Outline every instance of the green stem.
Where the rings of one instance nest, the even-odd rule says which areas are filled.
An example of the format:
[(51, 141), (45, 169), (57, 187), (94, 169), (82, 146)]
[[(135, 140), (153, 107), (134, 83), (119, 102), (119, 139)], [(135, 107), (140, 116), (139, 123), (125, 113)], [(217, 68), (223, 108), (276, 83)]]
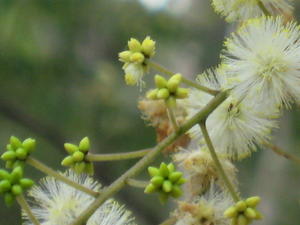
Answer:
[(176, 116), (175, 116), (173, 108), (169, 106), (167, 106), (167, 110), (169, 119), (171, 121), (174, 131), (178, 130), (179, 127), (176, 119)]
[(23, 195), (20, 195), (16, 197), (16, 199), (21, 208), (22, 208), (29, 218), (34, 225), (40, 225), (39, 221), (37, 219), (33, 214), (30, 208), (30, 207), (25, 199)]
[(131, 186), (133, 187), (142, 188), (144, 189), (149, 183), (150, 182), (137, 180), (135, 179), (130, 178), (128, 179), (127, 179), (126, 183)]
[(232, 196), (232, 197), (236, 202), (240, 200), (240, 199), (234, 188), (234, 187), (227, 176), (220, 162), (216, 153), (213, 145), (208, 133), (205, 122), (207, 120), (202, 120), (199, 124), (205, 140), (209, 150), (212, 158), (214, 162), (219, 174), (223, 180), (229, 192)]
[(91, 205), (71, 224), (74, 225), (80, 225), (84, 224), (97, 209), (109, 198), (122, 189), (126, 185), (126, 181), (131, 178), (137, 175), (151, 163), (152, 163), (154, 159), (158, 156), (160, 152), (173, 143), (186, 132), (191, 128), (202, 120), (206, 118), (211, 112), (227, 98), (227, 91), (220, 93), (214, 98), (199, 112), (184, 124), (176, 131), (171, 134), (162, 141), (156, 145), (157, 146), (141, 159), (132, 167), (122, 175), (116, 180), (99, 195)]
[(258, 2), (257, 1), (258, 5), (263, 12), (266, 16), (271, 16), (271, 14), (270, 13), (262, 2), (261, 0), (257, 0)]
[(92, 162), (95, 161), (113, 161), (130, 159), (139, 158), (144, 156), (152, 149), (144, 149), (146, 150), (142, 150), (136, 151), (123, 153), (105, 154), (90, 154), (90, 153), (86, 155), (85, 159)]
[[(219, 92), (219, 91), (211, 89), (207, 87), (201, 85), (190, 80), (184, 78), (183, 77), (182, 82), (190, 86), (207, 93), (211, 95), (212, 95), (216, 96)], [(157, 63), (156, 63), (152, 61), (147, 61), (147, 64), (154, 69), (169, 76), (173, 76), (175, 73), (171, 71), (170, 71)]]
[(177, 220), (176, 217), (172, 217), (168, 219), (159, 224), (160, 225), (171, 225), (175, 224)]
[(92, 196), (97, 197), (99, 196), (99, 192), (94, 191), (73, 181), (62, 175), (44, 164), (36, 159), (35, 159), (32, 157), (28, 157), (27, 161), (26, 159), (26, 163), (27, 163), (38, 170), (50, 176), (52, 176), (61, 181), (83, 192)]
[(269, 143), (264, 142), (263, 145), (265, 145), (268, 149), (272, 150), (272, 151), (280, 156), (281, 156), (296, 163), (299, 163), (300, 165), (300, 157), (298, 157), (294, 155), (288, 153), (282, 150), (282, 149), (275, 145), (273, 145)]

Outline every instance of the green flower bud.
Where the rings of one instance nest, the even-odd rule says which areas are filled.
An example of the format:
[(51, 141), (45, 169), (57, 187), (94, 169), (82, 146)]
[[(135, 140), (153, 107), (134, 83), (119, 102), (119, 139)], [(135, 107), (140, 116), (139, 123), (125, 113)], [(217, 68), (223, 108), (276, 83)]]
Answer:
[(156, 191), (157, 189), (158, 188), (151, 183), (147, 185), (144, 191), (144, 193), (149, 194), (150, 194)]
[(143, 63), (143, 62), (145, 58), (143, 54), (139, 52), (137, 52), (133, 53), (130, 57), (130, 62), (137, 63), (141, 63), (139, 64)]
[(72, 154), (77, 151), (79, 150), (78, 146), (75, 145), (70, 143), (65, 143), (64, 146), (65, 150), (70, 154)]
[(22, 178), (19, 183), (20, 183), (21, 187), (25, 189), (31, 188), (34, 184), (34, 181), (30, 179), (26, 178)]
[(130, 57), (132, 53), (129, 51), (123, 51), (119, 53), (119, 60), (123, 62), (130, 62)]
[(175, 171), (176, 172), (172, 172), (169, 176), (169, 179), (172, 183), (176, 183), (182, 176), (183, 174), (181, 172)]
[(154, 100), (158, 99), (157, 98), (157, 94), (159, 90), (160, 89), (155, 89), (148, 91), (146, 95), (147, 99)]
[(179, 86), (180, 82), (178, 81), (179, 80), (169, 79), (167, 83), (167, 87), (168, 89), (171, 93), (175, 93), (177, 89)]
[(173, 163), (169, 163), (167, 166), (170, 173), (174, 172), (175, 171), (175, 167)]
[(151, 177), (158, 176), (160, 175), (159, 169), (154, 167), (148, 167), (148, 172)]
[(180, 82), (182, 81), (182, 75), (178, 73), (174, 75), (169, 79), (172, 80), (176, 80)]
[(256, 214), (256, 218), (254, 219), (259, 220), (263, 219), (263, 215), (258, 211), (259, 210), (253, 209), (254, 210)]
[(84, 153), (83, 153), (79, 151), (78, 151), (74, 153), (73, 153), (72, 157), (75, 163), (76, 162), (81, 162), (84, 158), (85, 157)]
[(16, 158), (16, 153), (13, 151), (8, 151), (4, 152), (1, 156), (1, 157), (4, 161), (13, 160)]
[(142, 43), (142, 52), (146, 55), (150, 57), (152, 57), (155, 53), (155, 41), (151, 40), (151, 39), (149, 36), (145, 38)]
[(224, 212), (224, 216), (227, 218), (233, 218), (237, 216), (238, 212), (236, 208), (237, 207), (232, 206), (230, 207)]
[(160, 99), (167, 99), (170, 95), (169, 90), (166, 88), (161, 88), (163, 89), (159, 89), (157, 93), (157, 98)]
[(61, 163), (62, 166), (68, 167), (73, 165), (74, 163), (73, 157), (72, 156), (68, 156), (66, 157), (65, 157)]
[(83, 162), (78, 162), (80, 163), (76, 163), (74, 166), (74, 170), (76, 173), (80, 173), (79, 174), (84, 172), (85, 170), (85, 163)]
[(35, 140), (31, 138), (28, 138), (24, 140), (22, 144), (23, 147), (26, 151), (30, 153), (33, 152), (36, 146), (36, 140)]
[(253, 196), (255, 197), (250, 197), (245, 200), (247, 205), (247, 206), (251, 207), (255, 207), (259, 204), (261, 200), (259, 196)]
[(176, 94), (175, 94), (177, 98), (183, 99), (188, 97), (189, 91), (188, 89), (184, 88), (179, 88), (176, 90)]
[(11, 190), (14, 195), (17, 196), (23, 193), (23, 190), (21, 186), (17, 184), (16, 184), (14, 185), (13, 185)]
[(14, 163), (16, 162), (12, 161), (6, 161), (5, 166), (6, 168), (10, 169), (14, 168)]
[(0, 169), (0, 179), (10, 179), (10, 175), (6, 170)]
[(11, 185), (10, 181), (5, 179), (6, 180), (2, 180), (0, 183), (0, 193), (3, 193), (9, 191), (11, 189)]
[(13, 149), (11, 144), (7, 144), (6, 147), (7, 151), (14, 151), (16, 149)]
[(183, 192), (179, 186), (177, 185), (173, 185), (172, 189), (171, 196), (175, 198), (180, 198), (178, 197), (182, 196)]
[(160, 89), (161, 88), (166, 88), (167, 86), (167, 80), (163, 77), (159, 75), (155, 75), (155, 76), (154, 78), (156, 87)]
[(22, 160), (26, 159), (26, 158), (28, 154), (27, 155), (28, 152), (23, 148), (18, 148), (16, 151), (16, 155), (18, 159)]
[(92, 162), (88, 162), (90, 163), (86, 163), (85, 166), (85, 172), (90, 175), (94, 175), (94, 166)]
[(128, 41), (128, 46), (130, 51), (135, 52), (140, 52), (142, 49), (141, 43), (136, 39), (132, 38)]
[(25, 164), (25, 163), (26, 162), (18, 160), (14, 162), (13, 161), (12, 168), (22, 167), (20, 168), (23, 168)]
[(167, 202), (168, 198), (169, 197), (167, 193), (161, 192), (159, 194), (159, 199), (162, 204), (165, 204)]
[(244, 214), (248, 219), (256, 219), (257, 215), (255, 211), (251, 208), (248, 207), (245, 211)]
[(10, 180), (13, 185), (14, 184), (19, 183), (19, 181), (23, 176), (23, 169), (19, 166), (15, 168), (14, 168), (12, 172), (11, 171)]
[(231, 225), (238, 225), (238, 217), (234, 217), (233, 219), (232, 217)]
[(9, 193), (5, 193), (4, 198), (5, 204), (9, 207), (13, 205), (15, 198), (13, 194)]
[(84, 153), (89, 151), (90, 147), (90, 142), (88, 137), (84, 137), (80, 142), (79, 145), (79, 149), (81, 152), (85, 152)]
[(169, 175), (169, 171), (167, 166), (163, 161), (160, 165), (159, 172), (161, 176), (167, 178)]
[(238, 225), (248, 225), (249, 221), (244, 215), (240, 214), (237, 219), (237, 221)]
[(22, 143), (21, 142), (17, 137), (13, 136), (10, 137), (10, 141), (11, 147), (14, 149), (18, 149), (16, 148), (22, 147)]
[(154, 176), (150, 181), (155, 187), (159, 187), (163, 184), (164, 180), (165, 179), (161, 176)]
[(169, 97), (166, 101), (167, 106), (172, 108), (176, 107), (176, 97), (175, 99), (172, 95), (171, 97)]
[(245, 211), (247, 207), (246, 203), (243, 201), (238, 201), (235, 206), (238, 211), (241, 212)]
[(173, 186), (171, 182), (172, 181), (166, 180), (163, 182), (162, 188), (164, 192), (168, 193), (172, 191), (172, 186)]
[(177, 185), (181, 185), (185, 183), (186, 183), (186, 179), (184, 178), (180, 178), (176, 183)]

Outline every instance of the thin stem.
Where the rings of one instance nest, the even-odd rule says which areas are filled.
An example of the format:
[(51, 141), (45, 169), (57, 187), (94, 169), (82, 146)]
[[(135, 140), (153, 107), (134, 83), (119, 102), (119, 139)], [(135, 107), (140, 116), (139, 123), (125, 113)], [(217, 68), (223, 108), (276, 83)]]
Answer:
[(184, 124), (176, 131), (171, 134), (162, 141), (155, 146), (150, 152), (141, 159), (132, 167), (111, 184), (111, 185), (104, 190), (86, 210), (82, 212), (72, 224), (73, 225), (81, 225), (85, 223), (90, 217), (106, 200), (119, 191), (126, 185), (126, 181), (131, 178), (136, 176), (152, 162), (159, 154), (163, 150), (167, 147), (172, 144), (180, 137), (191, 128), (205, 118), (227, 98), (227, 91), (220, 93), (214, 98), (199, 112)]
[(265, 145), (268, 149), (272, 150), (272, 151), (280, 156), (281, 156), (296, 163), (299, 163), (300, 165), (300, 157), (293, 155), (282, 150), (282, 149), (275, 145), (265, 142), (262, 144)]
[(261, 0), (256, 0), (258, 1), (258, 5), (263, 12), (266, 16), (270, 16), (271, 14), (270, 13), (262, 2)]
[(210, 138), (206, 127), (205, 120), (199, 123), (200, 127), (209, 150), (212, 158), (219, 173), (219, 174), (223, 180), (228, 189), (228, 190), (232, 196), (232, 197), (236, 202), (240, 200), (240, 199), (233, 186), (226, 174), (221, 164), (215, 151), (214, 147)]
[(28, 158), (26, 161), (28, 164), (46, 174), (52, 176), (61, 181), (83, 192), (92, 196), (97, 197), (99, 196), (99, 192), (94, 191), (73, 181), (62, 175), (44, 164), (36, 159), (35, 159), (32, 157), (28, 157)]
[(169, 106), (167, 106), (167, 110), (169, 119), (171, 121), (174, 131), (178, 130), (179, 128), (176, 118), (173, 108)]
[(34, 225), (40, 225), (39, 221), (37, 219), (32, 212), (29, 205), (28, 204), (23, 195), (20, 195), (16, 197), (16, 199), (21, 208), (22, 208), (29, 218)]
[(87, 154), (85, 159), (92, 162), (93, 161), (113, 161), (130, 159), (139, 158), (144, 156), (152, 149), (144, 149), (146, 150), (142, 150), (136, 151), (123, 153), (105, 154)]
[(177, 220), (176, 217), (172, 217), (168, 219), (159, 224), (160, 225), (171, 225), (175, 224), (176, 220)]
[(130, 186), (140, 188), (146, 188), (146, 187), (149, 183), (150, 182), (138, 180), (130, 178), (128, 179), (127, 179), (126, 183)]
[[(219, 91), (211, 89), (207, 87), (201, 85), (190, 80), (184, 78), (183, 77), (182, 82), (190, 86), (200, 90), (209, 94), (212, 95), (216, 96), (219, 92)], [(157, 63), (156, 63), (152, 61), (148, 60), (147, 63), (149, 66), (156, 70), (169, 76), (173, 76), (175, 73), (165, 68)]]

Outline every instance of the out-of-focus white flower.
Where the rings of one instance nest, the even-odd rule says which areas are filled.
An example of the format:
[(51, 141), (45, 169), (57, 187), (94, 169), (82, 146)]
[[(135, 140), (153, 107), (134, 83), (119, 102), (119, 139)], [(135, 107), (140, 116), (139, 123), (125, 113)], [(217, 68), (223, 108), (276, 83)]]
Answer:
[[(32, 211), (36, 218), (40, 221), (41, 225), (67, 225), (72, 223), (95, 199), (95, 198), (53, 178), (54, 177), (45, 177), (40, 182), (40, 186), (35, 186), (29, 191), (29, 195), (32, 199)], [(130, 212), (126, 210), (116, 202), (111, 199), (105, 202), (90, 218), (86, 224), (89, 225), (134, 225), (133, 219)], [(70, 170), (63, 174), (70, 179), (94, 191), (99, 191), (102, 186), (87, 175), (83, 174), (76, 174)], [(26, 220), (25, 225), (32, 225), (26, 214), (23, 211), (23, 215)]]
[[(228, 22), (239, 21), (243, 21), (248, 19), (262, 16), (264, 13), (262, 9), (259, 5), (259, 0), (212, 0), (212, 4), (216, 12), (220, 14), (225, 17)], [(261, 4), (265, 7), (267, 11), (273, 15), (280, 14), (289, 14), (292, 12), (293, 8), (291, 4), (292, 0), (261, 0)]]
[[(256, 150), (256, 144), (258, 144), (269, 141), (271, 130), (276, 127), (276, 121), (273, 119), (278, 117), (278, 112), (275, 107), (263, 109), (264, 106), (257, 106), (255, 101), (257, 100), (248, 97), (242, 99), (234, 97), (234, 93), (232, 94), (217, 108), (209, 115), (206, 122), (207, 128), (211, 139), (218, 153), (232, 159), (240, 159), (248, 156), (251, 152)], [(213, 98), (209, 95), (194, 89), (190, 94), (188, 106), (189, 110), (188, 111), (190, 117), (200, 110)], [(214, 88), (217, 86), (221, 87), (225, 85), (224, 75), (219, 74), (219, 70), (213, 71), (210, 70), (198, 77), (198, 82), (206, 86)], [(191, 137), (200, 138), (202, 144), (204, 143), (199, 125), (195, 125), (190, 131)], [(212, 76), (215, 79), (211, 79)]]
[(176, 215), (178, 219), (176, 225), (228, 225), (232, 222), (230, 220), (224, 217), (224, 211), (233, 204), (231, 196), (224, 192), (218, 191), (213, 184), (206, 194), (200, 197), (195, 198), (192, 203), (184, 202), (179, 202), (179, 208), (177, 211)]
[(223, 61), (223, 69), (231, 86), (234, 87), (233, 93), (239, 98), (244, 96), (248, 96), (253, 100), (255, 104), (265, 106), (265, 110), (268, 110), (268, 107), (273, 104), (278, 107), (283, 105), (288, 106), (294, 101), (300, 101), (300, 32), (300, 27), (294, 22), (285, 24), (281, 17), (274, 18), (270, 17), (263, 17), (256, 19), (251, 19), (244, 25), (225, 42), (226, 49), (222, 57)]

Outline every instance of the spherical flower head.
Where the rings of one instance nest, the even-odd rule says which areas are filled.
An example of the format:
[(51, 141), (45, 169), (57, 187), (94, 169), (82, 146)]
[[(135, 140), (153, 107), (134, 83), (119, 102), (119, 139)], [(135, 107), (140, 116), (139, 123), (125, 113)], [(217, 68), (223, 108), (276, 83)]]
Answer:
[(200, 197), (195, 197), (191, 203), (185, 202), (179, 202), (179, 207), (176, 213), (177, 220), (176, 225), (230, 225), (230, 220), (223, 215), (224, 211), (233, 204), (232, 198), (225, 192), (219, 191), (216, 186), (212, 185), (210, 189), (206, 193)]
[[(209, 116), (206, 122), (207, 128), (211, 139), (217, 152), (222, 156), (232, 159), (241, 159), (249, 156), (251, 152), (256, 150), (256, 144), (260, 144), (264, 142), (268, 142), (270, 139), (271, 129), (278, 127), (275, 119), (278, 115), (278, 111), (271, 108), (265, 110), (271, 110), (270, 113), (263, 113), (262, 108), (255, 105), (255, 100), (249, 98), (239, 99), (232, 94), (219, 106)], [(212, 97), (195, 90), (193, 90), (190, 95), (189, 114), (192, 116), (209, 102)], [(215, 80), (220, 80), (219, 85), (224, 86), (222, 78), (217, 78), (222, 75), (217, 71), (208, 71), (207, 73), (200, 76), (198, 80), (202, 79), (201, 83), (209, 87), (211, 86), (215, 86)], [(191, 136), (200, 140), (200, 142), (204, 144), (201, 131), (199, 126), (194, 126), (190, 131)], [(212, 79), (206, 78), (207, 77), (213, 76), (217, 79), (213, 79), (214, 83), (210, 84)]]
[(271, 106), (273, 103), (276, 107), (285, 106), (289, 106), (291, 102), (295, 101), (299, 102), (300, 98), (300, 75), (299, 71), (300, 65), (300, 28), (295, 22), (285, 23), (281, 17), (274, 18), (270, 17), (264, 17), (250, 20), (246, 23), (234, 34), (225, 42), (226, 49), (222, 55), (224, 72), (228, 79), (228, 85), (234, 88), (233, 93), (239, 98), (249, 96), (255, 100), (256, 104), (263, 105), (267, 103)]
[[(180, 166), (187, 177), (187, 188), (189, 189), (188, 194), (192, 197), (190, 198), (197, 196), (202, 193), (206, 192), (210, 187), (212, 183), (214, 183), (224, 190), (228, 190), (222, 179), (219, 178), (219, 174), (214, 162), (207, 148), (201, 147), (203, 148), (191, 149), (185, 149), (181, 148), (179, 152), (173, 155), (173, 160)], [(223, 158), (219, 156), (221, 160), (222, 166), (225, 172), (233, 185), (237, 186), (237, 169), (229, 159)]]
[(292, 0), (260, 0), (261, 2), (257, 0), (212, 0), (212, 4), (216, 12), (226, 18), (226, 22), (244, 21), (248, 19), (259, 17), (264, 15), (266, 9), (271, 15), (278, 15), (282, 14), (287, 15), (291, 14), (293, 8), (291, 4)]
[[(55, 179), (54, 177), (45, 177), (40, 182), (40, 186), (35, 186), (29, 191), (29, 195), (32, 199), (32, 211), (34, 215), (40, 221), (41, 225), (47, 225), (70, 224), (95, 200), (95, 198), (72, 187)], [(115, 201), (110, 199), (97, 209), (94, 214), (90, 217), (86, 224), (89, 225), (109, 225), (113, 224), (122, 225), (133, 225), (134, 223), (130, 212), (125, 210), (124, 207), (118, 205)], [(69, 170), (63, 174), (71, 180), (80, 184), (94, 191), (99, 191), (101, 187), (99, 183), (87, 175), (74, 173), (73, 171)], [(32, 225), (25, 212), (23, 215), (26, 220), (25, 225)]]

